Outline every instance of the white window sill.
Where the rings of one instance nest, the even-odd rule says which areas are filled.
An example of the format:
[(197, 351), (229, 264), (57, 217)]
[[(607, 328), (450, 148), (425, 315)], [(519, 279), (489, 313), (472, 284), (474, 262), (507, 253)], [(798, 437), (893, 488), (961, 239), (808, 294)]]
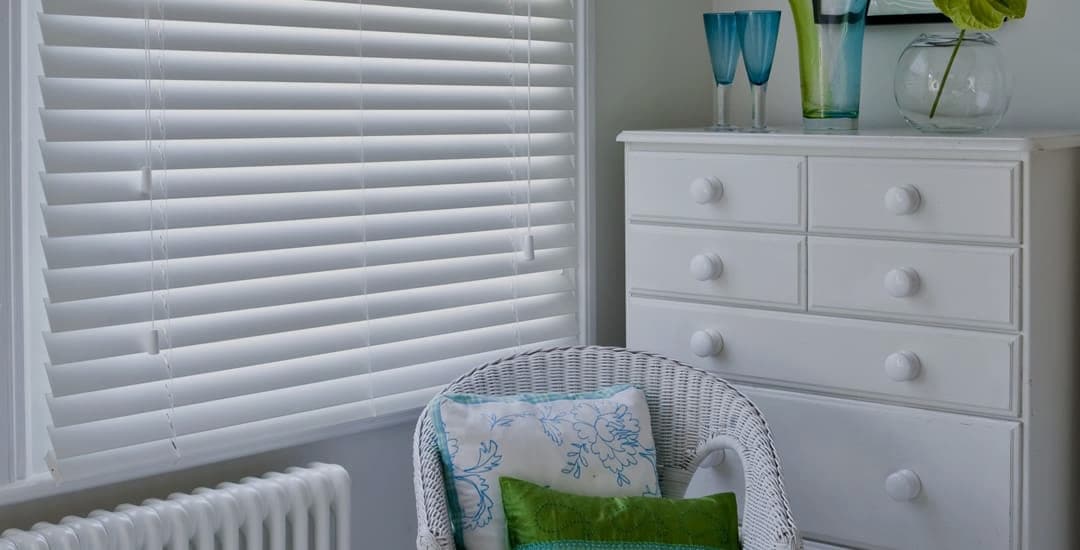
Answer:
[[(0, 486), (0, 507), (135, 479), (253, 455), (264, 452), (296, 446), (391, 426), (411, 424), (416, 422), (420, 408), (375, 418), (366, 419), (307, 432), (301, 436), (278, 440), (270, 444), (251, 447), (227, 449), (213, 455), (181, 458), (179, 462), (132, 470), (120, 473), (58, 483), (47, 473), (36, 474), (25, 479)], [(261, 472), (251, 472), (255, 475)]]

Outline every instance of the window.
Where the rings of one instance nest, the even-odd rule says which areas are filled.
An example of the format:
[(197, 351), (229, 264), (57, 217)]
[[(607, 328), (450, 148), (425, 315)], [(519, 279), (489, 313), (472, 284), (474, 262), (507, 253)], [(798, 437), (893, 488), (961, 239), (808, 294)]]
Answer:
[(440, 386), (478, 364), (521, 349), (579, 342), (576, 45), (574, 0), (33, 0), (24, 15), (26, 139), (26, 362), (30, 387), (47, 393), (48, 437), (34, 440), (48, 447), (52, 473), (66, 480), (111, 474), (147, 473), (310, 440), (371, 418), (402, 414), (422, 406)]

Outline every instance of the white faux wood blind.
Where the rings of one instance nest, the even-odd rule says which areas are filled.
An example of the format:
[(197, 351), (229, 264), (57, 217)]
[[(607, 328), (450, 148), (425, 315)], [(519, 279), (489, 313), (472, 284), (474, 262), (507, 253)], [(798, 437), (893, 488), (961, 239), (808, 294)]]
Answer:
[[(224, 446), (241, 447), (422, 405), (442, 383), (485, 361), (526, 347), (577, 342), (575, 191), (574, 5), (569, 0), (41, 0), (41, 140), (47, 330), (53, 470), (66, 478), (214, 454)], [(535, 256), (521, 250), (528, 234), (535, 244)]]

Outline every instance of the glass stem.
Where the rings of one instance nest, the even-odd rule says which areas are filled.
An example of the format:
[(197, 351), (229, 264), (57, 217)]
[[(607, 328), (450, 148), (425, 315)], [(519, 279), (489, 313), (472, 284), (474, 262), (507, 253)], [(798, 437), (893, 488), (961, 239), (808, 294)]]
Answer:
[(766, 121), (767, 116), (766, 107), (766, 94), (767, 84), (755, 85), (751, 83), (751, 88), (753, 96), (752, 115), (752, 126), (753, 130), (764, 130), (767, 128)]
[(716, 103), (715, 126), (718, 128), (730, 128), (729, 116), (730, 96), (729, 91), (731, 84), (717, 84), (716, 89)]

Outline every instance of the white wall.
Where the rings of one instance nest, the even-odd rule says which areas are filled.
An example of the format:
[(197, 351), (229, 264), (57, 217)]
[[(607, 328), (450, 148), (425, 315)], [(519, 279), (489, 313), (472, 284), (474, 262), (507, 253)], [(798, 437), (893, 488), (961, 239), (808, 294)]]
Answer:
[(712, 115), (711, 76), (703, 32), (702, 14), (710, 9), (710, 0), (595, 0), (596, 102), (595, 106), (596, 130), (595, 180), (597, 209), (596, 224), (598, 259), (598, 344), (623, 345), (625, 323), (623, 154), (622, 145), (614, 142), (618, 132), (629, 129), (691, 127), (708, 125)]
[(414, 545), (416, 527), (411, 472), (411, 439), (413, 426), (409, 424), (374, 431), (174, 473), (0, 508), (0, 531), (10, 527), (27, 528), (39, 521), (55, 522), (67, 515), (83, 516), (94, 509), (109, 508), (124, 502), (140, 502), (148, 498), (164, 498), (175, 491), (186, 492), (201, 486), (213, 486), (222, 481), (235, 481), (244, 477), (317, 461), (341, 464), (350, 472), (352, 483), (353, 548), (357, 550), (389, 550), (406, 549)]
[[(1080, 0), (1039, 0), (1029, 4), (1029, 13), (1025, 19), (1011, 22), (994, 34), (1006, 55), (1009, 69), (1015, 78), (1015, 92), (1012, 105), (1003, 125), (1017, 127), (1080, 127), (1080, 36), (1075, 29), (1080, 20)], [(893, 127), (905, 124), (896, 109), (893, 97), (893, 76), (897, 59), (906, 45), (921, 32), (945, 32), (954, 28), (948, 24), (871, 27), (866, 36), (863, 68), (862, 123), (863, 127)], [(797, 125), (801, 123), (797, 57), (794, 27), (786, 0), (715, 0), (715, 9), (719, 11), (743, 9), (781, 9), (784, 13), (777, 58), (769, 88), (770, 123), (781, 125)], [(744, 120), (748, 119), (749, 97), (744, 75), (740, 72), (738, 115)]]

